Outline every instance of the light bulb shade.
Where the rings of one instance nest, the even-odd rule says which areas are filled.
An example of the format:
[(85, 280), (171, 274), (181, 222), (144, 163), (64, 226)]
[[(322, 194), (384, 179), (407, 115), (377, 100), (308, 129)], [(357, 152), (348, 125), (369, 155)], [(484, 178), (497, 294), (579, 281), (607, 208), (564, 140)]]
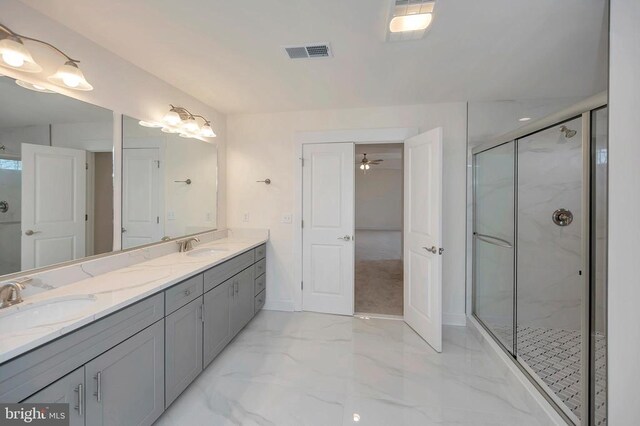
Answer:
[(425, 30), (430, 25), (433, 17), (431, 13), (422, 13), (418, 14), (413, 14), (393, 17), (389, 25), (389, 29), (391, 33)]
[(1, 60), (0, 65), (9, 68), (25, 72), (34, 73), (42, 71), (42, 67), (36, 63), (20, 39), (15, 37), (10, 37), (0, 40), (0, 54)]
[(90, 91), (94, 89), (87, 81), (75, 62), (71, 61), (68, 61), (59, 68), (56, 73), (48, 78), (49, 81), (61, 87), (77, 90), (86, 91)]
[(185, 130), (185, 133), (197, 133), (201, 130), (195, 118), (188, 118), (190, 119), (184, 120), (181, 127)]
[(193, 136), (191, 134), (185, 133), (179, 133), (179, 137), (186, 138), (192, 138)]
[(178, 129), (174, 127), (168, 126), (166, 126), (161, 128), (161, 131), (165, 133), (176, 134), (174, 133), (179, 133), (182, 132)]
[(201, 129), (200, 131), (200, 135), (204, 137), (216, 137), (216, 135), (212, 128), (209, 124), (205, 124)]
[(175, 126), (182, 122), (180, 115), (176, 112), (174, 111), (170, 111), (166, 114), (165, 114), (162, 120), (165, 123), (171, 126)]
[(365, 165), (363, 164), (361, 164), (360, 167), (361, 170), (365, 170)]
[(370, 168), (370, 167), (367, 163), (365, 166), (366, 171), (367, 170), (371, 169)]
[(24, 88), (34, 91), (42, 93), (55, 93), (55, 92), (37, 84), (33, 84), (22, 80), (15, 80), (16, 84)]
[(141, 126), (151, 128), (159, 128), (163, 127), (163, 125), (159, 123), (155, 122), (152, 122), (141, 120), (139, 122), (140, 127)]

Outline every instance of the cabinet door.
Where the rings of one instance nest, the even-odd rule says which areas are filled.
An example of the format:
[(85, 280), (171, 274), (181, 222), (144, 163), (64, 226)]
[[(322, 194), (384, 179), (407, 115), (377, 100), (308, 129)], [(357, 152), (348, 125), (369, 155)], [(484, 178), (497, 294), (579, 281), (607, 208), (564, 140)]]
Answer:
[(83, 426), (85, 423), (84, 411), (85, 386), (84, 367), (80, 367), (72, 372), (23, 401), (25, 403), (69, 403), (69, 426)]
[(168, 407), (202, 371), (203, 324), (202, 309), (202, 297), (199, 297), (171, 314), (165, 318), (165, 400), (165, 406)]
[(222, 350), (228, 344), (232, 337), (231, 333), (230, 316), (231, 305), (233, 298), (233, 278), (221, 284), (212, 290), (204, 294), (204, 365), (208, 365)]
[(164, 409), (164, 321), (160, 320), (91, 361), (85, 365), (85, 381), (87, 385), (86, 412), (86, 424), (103, 426), (114, 425), (129, 425), (133, 426), (150, 425), (161, 415)]
[(231, 307), (231, 317), (232, 335), (237, 334), (252, 318), (254, 314), (254, 268), (250, 267), (241, 272), (231, 279), (234, 287), (234, 295)]

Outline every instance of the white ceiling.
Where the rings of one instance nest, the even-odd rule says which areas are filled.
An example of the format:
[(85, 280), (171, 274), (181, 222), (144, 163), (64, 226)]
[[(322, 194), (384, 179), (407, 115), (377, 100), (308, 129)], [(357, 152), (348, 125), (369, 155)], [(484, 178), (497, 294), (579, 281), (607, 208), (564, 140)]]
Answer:
[[(22, 0), (29, 5), (202, 101), (226, 113), (299, 110), (476, 100), (494, 100), (583, 97), (606, 89), (606, 0), (437, 0), (432, 28), (423, 40), (391, 43), (385, 41), (385, 33), (392, 0), (303, 0), (287, 1), (265, 0), (224, 1), (218, 0), (85, 0), (78, 2), (63, 0)], [(281, 46), (311, 42), (330, 42), (335, 57), (321, 60), (289, 60), (283, 52)]]

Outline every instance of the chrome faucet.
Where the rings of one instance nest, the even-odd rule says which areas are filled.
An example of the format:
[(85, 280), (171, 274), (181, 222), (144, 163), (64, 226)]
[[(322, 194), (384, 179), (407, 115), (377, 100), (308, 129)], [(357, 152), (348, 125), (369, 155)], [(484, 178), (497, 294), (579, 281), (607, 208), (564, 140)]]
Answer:
[(186, 252), (191, 250), (194, 248), (193, 245), (194, 242), (198, 243), (201, 241), (196, 237), (191, 237), (176, 242), (179, 246), (179, 252)]
[(31, 278), (25, 276), (25, 278), (13, 280), (8, 282), (0, 283), (0, 309), (6, 308), (8, 307), (22, 302), (23, 300), (21, 293), (24, 289), (27, 282), (31, 281)]

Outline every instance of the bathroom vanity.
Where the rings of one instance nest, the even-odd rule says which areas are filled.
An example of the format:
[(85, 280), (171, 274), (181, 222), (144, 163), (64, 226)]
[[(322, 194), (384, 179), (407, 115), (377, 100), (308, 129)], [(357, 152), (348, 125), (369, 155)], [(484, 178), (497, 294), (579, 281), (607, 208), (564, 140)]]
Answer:
[[(75, 283), (38, 295), (42, 301), (23, 304), (21, 311), (37, 315), (34, 306), (50, 306), (70, 300), (89, 300), (88, 305), (77, 318), (26, 329), (12, 331), (0, 345), (0, 402), (63, 402), (70, 403), (70, 425), (95, 425), (112, 424), (151, 425), (162, 413), (216, 357), (243, 327), (249, 323), (265, 303), (266, 238), (250, 238), (242, 240), (222, 239), (198, 246), (195, 250), (185, 253), (173, 253)], [(2, 312), (0, 321), (11, 319)]]

